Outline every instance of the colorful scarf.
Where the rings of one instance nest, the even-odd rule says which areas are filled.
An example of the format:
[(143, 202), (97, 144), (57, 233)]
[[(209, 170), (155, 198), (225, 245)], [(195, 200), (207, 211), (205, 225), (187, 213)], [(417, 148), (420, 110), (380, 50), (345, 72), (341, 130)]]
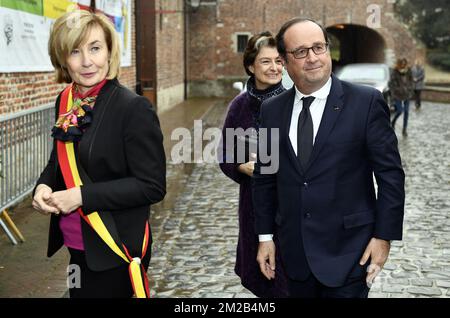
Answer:
[(100, 91), (106, 83), (108, 81), (105, 79), (90, 90), (84, 94), (80, 92), (79, 87), (75, 84), (73, 84), (73, 96), (72, 107), (64, 113), (60, 114), (52, 130), (52, 137), (58, 140), (76, 142), (80, 141), (84, 131), (89, 127), (92, 122), (93, 116), (93, 109), (98, 95)]

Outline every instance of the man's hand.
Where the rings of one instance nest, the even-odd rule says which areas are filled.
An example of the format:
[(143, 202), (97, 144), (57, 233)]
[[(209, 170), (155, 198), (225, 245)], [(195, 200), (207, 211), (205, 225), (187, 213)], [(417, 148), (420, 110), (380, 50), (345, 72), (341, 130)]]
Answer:
[(44, 184), (39, 184), (36, 189), (32, 204), (33, 208), (43, 215), (47, 215), (51, 213), (59, 214), (60, 211), (54, 206), (51, 204), (50, 199), (51, 196), (53, 191), (50, 187)]
[(273, 241), (267, 241), (263, 242), (259, 243), (257, 258), (257, 262), (259, 263), (262, 274), (269, 280), (276, 278), (275, 277), (275, 245)]
[(375, 278), (381, 271), (388, 257), (390, 249), (390, 242), (382, 239), (372, 238), (367, 247), (360, 261), (360, 265), (363, 266), (368, 260), (370, 256), (371, 262), (367, 270), (368, 273), (366, 279), (367, 284), (369, 288), (371, 287)]
[(51, 194), (49, 202), (53, 205), (60, 211), (64, 214), (68, 214), (75, 210), (82, 205), (82, 200), (81, 191), (79, 187), (75, 187), (70, 189), (62, 191), (55, 192)]

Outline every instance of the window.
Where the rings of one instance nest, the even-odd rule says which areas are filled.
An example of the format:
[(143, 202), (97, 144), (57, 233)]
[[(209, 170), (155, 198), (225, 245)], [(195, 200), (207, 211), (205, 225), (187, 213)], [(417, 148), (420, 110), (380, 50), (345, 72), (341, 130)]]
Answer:
[(237, 37), (237, 52), (242, 53), (245, 51), (249, 38), (249, 36), (245, 34), (238, 34)]

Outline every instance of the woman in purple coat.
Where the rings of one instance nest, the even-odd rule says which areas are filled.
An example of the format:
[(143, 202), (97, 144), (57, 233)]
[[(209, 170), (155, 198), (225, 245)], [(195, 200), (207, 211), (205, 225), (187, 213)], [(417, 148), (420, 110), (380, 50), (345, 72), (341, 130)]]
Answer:
[[(280, 260), (277, 255), (275, 279), (269, 280), (262, 275), (256, 260), (259, 241), (254, 229), (254, 215), (251, 191), (251, 177), (253, 172), (256, 153), (250, 145), (252, 140), (256, 140), (259, 127), (258, 122), (260, 107), (263, 101), (279, 94), (285, 90), (281, 84), (282, 66), (282, 61), (277, 50), (275, 40), (270, 32), (263, 32), (252, 37), (249, 41), (243, 56), (243, 62), (245, 70), (250, 77), (247, 83), (247, 90), (239, 95), (231, 102), (224, 125), (222, 137), (223, 157), (220, 166), (221, 170), (230, 178), (240, 184), (239, 211), (239, 234), (235, 272), (241, 279), (242, 285), (259, 297), (287, 297), (287, 290), (285, 277)], [(232, 141), (228, 140), (226, 131), (233, 131), (238, 128), (242, 128), (246, 132), (240, 136), (237, 132)], [(238, 155), (239, 144), (246, 146), (246, 155)]]

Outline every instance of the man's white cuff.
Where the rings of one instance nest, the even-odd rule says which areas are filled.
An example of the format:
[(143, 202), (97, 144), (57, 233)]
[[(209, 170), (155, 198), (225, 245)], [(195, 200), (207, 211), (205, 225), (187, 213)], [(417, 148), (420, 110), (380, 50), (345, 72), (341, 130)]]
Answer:
[(263, 242), (272, 241), (273, 239), (273, 234), (262, 234), (264, 235), (259, 235), (259, 242)]

